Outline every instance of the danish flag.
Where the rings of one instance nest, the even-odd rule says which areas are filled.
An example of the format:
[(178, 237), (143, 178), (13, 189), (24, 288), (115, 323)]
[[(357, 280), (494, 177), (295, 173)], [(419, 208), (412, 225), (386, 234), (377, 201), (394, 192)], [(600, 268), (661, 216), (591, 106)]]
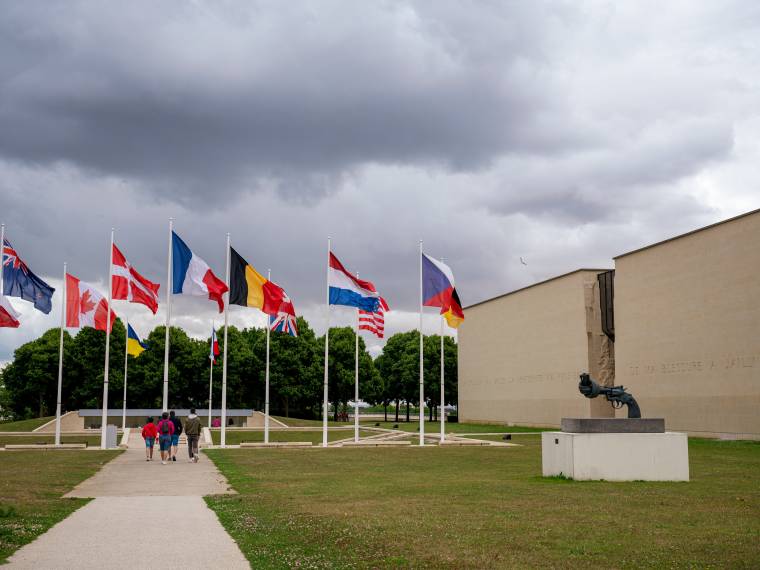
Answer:
[(384, 298), (380, 297), (378, 306), (375, 312), (370, 312), (359, 310), (359, 330), (366, 330), (371, 332), (381, 339), (384, 337), (384, 312), (390, 310)]
[(144, 304), (155, 314), (158, 308), (158, 293), (160, 285), (147, 280), (128, 263), (125, 257), (114, 243), (112, 254), (113, 258), (112, 273), (112, 298), (116, 300), (126, 300), (130, 302)]

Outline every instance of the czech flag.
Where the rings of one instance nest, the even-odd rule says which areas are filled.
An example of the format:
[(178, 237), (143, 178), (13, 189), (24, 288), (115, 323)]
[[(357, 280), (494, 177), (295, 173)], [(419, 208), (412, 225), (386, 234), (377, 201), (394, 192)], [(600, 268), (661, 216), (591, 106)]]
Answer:
[(20, 323), (18, 319), (20, 315), (18, 314), (4, 295), (0, 294), (0, 327), (6, 327), (15, 328), (19, 327)]
[(332, 252), (330, 252), (329, 263), (329, 304), (355, 307), (361, 310), (369, 312), (376, 312), (380, 296), (375, 287), (371, 282), (359, 279), (350, 274)]
[(136, 357), (138, 356), (147, 349), (147, 345), (141, 341), (131, 325), (132, 324), (128, 324), (127, 353), (131, 355)]
[(449, 326), (456, 329), (464, 319), (464, 314), (455, 285), (453, 274), (451, 270), (446, 264), (423, 253), (422, 258), (423, 306), (440, 307), (440, 312), (446, 319)]
[(205, 261), (193, 253), (185, 243), (176, 233), (172, 232), (172, 264), (173, 268), (172, 279), (172, 293), (206, 297), (217, 302), (219, 307), (219, 313), (223, 312), (224, 306), (223, 294), (228, 291), (227, 285), (213, 273)]

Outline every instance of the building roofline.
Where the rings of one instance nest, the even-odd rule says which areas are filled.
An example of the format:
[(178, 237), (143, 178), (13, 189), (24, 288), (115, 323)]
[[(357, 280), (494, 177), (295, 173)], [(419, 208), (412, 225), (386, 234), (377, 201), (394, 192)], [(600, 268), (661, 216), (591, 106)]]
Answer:
[(612, 258), (615, 260), (658, 246), (716, 227), (725, 224), (753, 215), (760, 213), (760, 208), (723, 220), (697, 229), (665, 239), (649, 245), (644, 246), (634, 250), (624, 253), (618, 255)]
[(556, 276), (547, 279), (506, 293), (463, 307), (465, 310), (505, 297), (510, 296), (523, 291), (578, 273), (583, 272), (594, 272), (601, 273), (611, 271), (613, 268), (580, 268), (569, 272)]

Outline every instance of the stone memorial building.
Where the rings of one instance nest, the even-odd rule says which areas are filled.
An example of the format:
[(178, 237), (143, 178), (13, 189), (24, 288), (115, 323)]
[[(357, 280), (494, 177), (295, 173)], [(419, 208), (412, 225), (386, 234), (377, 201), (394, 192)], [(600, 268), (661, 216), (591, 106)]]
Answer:
[(586, 400), (577, 391), (578, 374), (585, 370), (605, 385), (624, 385), (637, 399), (645, 417), (665, 417), (667, 428), (705, 436), (760, 439), (760, 209), (614, 258), (615, 269), (581, 269), (465, 308), (466, 321), (459, 327), (459, 421), (510, 423), (522, 425), (558, 426), (562, 417), (612, 416), (616, 412), (602, 399)]

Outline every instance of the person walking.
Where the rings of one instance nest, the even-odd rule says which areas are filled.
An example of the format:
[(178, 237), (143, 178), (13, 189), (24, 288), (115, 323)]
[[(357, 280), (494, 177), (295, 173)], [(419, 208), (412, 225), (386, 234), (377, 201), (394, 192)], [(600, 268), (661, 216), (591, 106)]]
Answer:
[(171, 461), (176, 462), (176, 456), (178, 448), (179, 438), (183, 430), (182, 422), (180, 418), (176, 416), (173, 409), (169, 414), (169, 419), (174, 425), (174, 431), (172, 435)]
[(152, 461), (155, 441), (158, 434), (157, 426), (154, 423), (154, 419), (152, 416), (147, 418), (147, 423), (143, 426), (142, 433), (142, 437), (144, 438), (146, 447), (146, 461)]
[(169, 415), (166, 411), (162, 413), (162, 418), (158, 423), (157, 429), (159, 437), (159, 445), (162, 462), (165, 465), (171, 458), (171, 450), (172, 436), (174, 432), (174, 423), (169, 419)]
[(193, 408), (186, 420), (185, 427), (185, 432), (187, 439), (188, 451), (190, 463), (191, 462), (197, 463), (199, 458), (198, 451), (198, 446), (201, 429), (201, 423), (199, 418), (196, 414), (196, 410)]

